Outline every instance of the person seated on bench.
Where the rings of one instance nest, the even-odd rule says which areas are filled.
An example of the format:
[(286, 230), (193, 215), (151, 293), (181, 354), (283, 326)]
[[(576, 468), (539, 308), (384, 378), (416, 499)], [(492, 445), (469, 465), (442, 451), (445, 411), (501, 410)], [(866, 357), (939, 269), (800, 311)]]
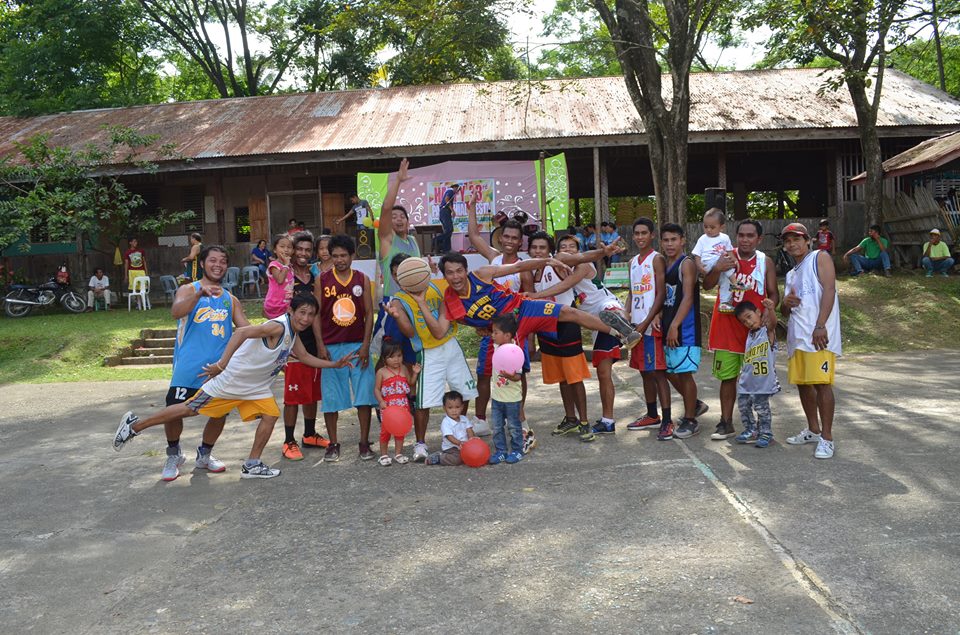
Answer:
[(105, 275), (102, 268), (97, 268), (93, 276), (88, 283), (87, 304), (87, 311), (92, 311), (95, 307), (99, 309), (108, 310), (111, 303), (111, 293), (109, 289), (109, 278)]
[(955, 260), (951, 257), (950, 250), (947, 244), (941, 241), (941, 234), (940, 229), (931, 229), (929, 235), (931, 240), (923, 245), (923, 255), (921, 259), (921, 263), (926, 272), (926, 277), (932, 277), (935, 272), (939, 272), (944, 276), (949, 276), (949, 272), (955, 264)]

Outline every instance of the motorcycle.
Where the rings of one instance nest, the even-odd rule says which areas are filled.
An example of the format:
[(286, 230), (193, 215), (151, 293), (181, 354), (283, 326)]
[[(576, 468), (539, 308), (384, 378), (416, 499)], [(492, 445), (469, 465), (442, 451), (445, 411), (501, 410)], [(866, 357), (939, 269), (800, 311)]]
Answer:
[(5, 312), (9, 317), (14, 318), (24, 317), (30, 314), (34, 307), (50, 306), (58, 302), (68, 311), (72, 313), (83, 313), (87, 307), (86, 302), (70, 285), (51, 278), (48, 282), (38, 285), (27, 285), (15, 284), (10, 286), (11, 291), (4, 297)]

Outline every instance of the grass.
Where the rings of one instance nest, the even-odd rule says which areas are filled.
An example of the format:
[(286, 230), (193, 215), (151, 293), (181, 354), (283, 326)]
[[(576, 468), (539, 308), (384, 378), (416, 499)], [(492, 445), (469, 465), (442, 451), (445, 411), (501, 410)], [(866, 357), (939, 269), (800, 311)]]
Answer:
[[(170, 379), (170, 368), (166, 365), (148, 369), (129, 369), (103, 366), (103, 359), (138, 337), (142, 328), (174, 328), (168, 306), (143, 312), (117, 310), (76, 315), (42, 311), (22, 319), (0, 318), (0, 384), (84, 381)], [(960, 338), (956, 338), (956, 325), (960, 323), (960, 276), (948, 278), (903, 274), (890, 279), (867, 275), (854, 280), (843, 276), (839, 281), (844, 353), (875, 353), (915, 349), (960, 348)], [(478, 338), (473, 329), (463, 328), (459, 338), (467, 356), (477, 356)], [(246, 304), (247, 315), (255, 322), (260, 321), (260, 310), (256, 303)], [(705, 297), (701, 307), (709, 315), (711, 303)]]

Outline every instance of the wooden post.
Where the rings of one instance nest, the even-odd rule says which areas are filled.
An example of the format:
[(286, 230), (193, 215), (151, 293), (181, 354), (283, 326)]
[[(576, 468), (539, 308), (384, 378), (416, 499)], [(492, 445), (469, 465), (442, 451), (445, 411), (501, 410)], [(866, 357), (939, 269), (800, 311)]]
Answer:
[(602, 212), (601, 177), (600, 154), (598, 147), (593, 147), (593, 154), (594, 188), (594, 219), (596, 240), (599, 241), (600, 227)]
[(580, 199), (575, 197), (574, 202), (574, 210), (575, 222), (577, 227), (581, 227), (582, 223), (581, 213), (580, 206)]
[(539, 167), (540, 179), (539, 177), (540, 216), (542, 224), (542, 228), (550, 234), (554, 234), (552, 218), (550, 218), (546, 191), (545, 174), (545, 153), (541, 151), (539, 154)]
[(717, 180), (719, 189), (727, 190), (727, 173), (726, 156), (725, 152), (721, 150), (718, 154), (717, 159)]

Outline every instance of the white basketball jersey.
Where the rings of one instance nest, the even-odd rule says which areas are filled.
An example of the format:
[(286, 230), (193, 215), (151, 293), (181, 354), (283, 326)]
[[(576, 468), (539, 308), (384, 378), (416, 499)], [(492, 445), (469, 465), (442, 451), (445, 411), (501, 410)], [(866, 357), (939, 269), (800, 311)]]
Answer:
[[(521, 292), (521, 277), (519, 273), (515, 273), (508, 275), (494, 278), (494, 281), (503, 286), (515, 292)], [(499, 266), (503, 265), (503, 255), (501, 254), (490, 261), (490, 265)], [(518, 256), (519, 261), (524, 259), (518, 255)]]
[[(540, 279), (534, 283), (535, 289), (538, 293), (556, 285), (560, 283), (561, 279), (552, 266), (545, 266), (541, 273)], [(561, 305), (572, 306), (575, 298), (572, 288), (552, 297), (542, 298), (545, 300), (549, 300)]]
[[(791, 310), (787, 330), (787, 342), (788, 356), (792, 356), (795, 350), (816, 352), (812, 342), (813, 331), (818, 317), (823, 290), (817, 271), (817, 257), (820, 251), (816, 250), (810, 253), (786, 275), (785, 295), (792, 293), (800, 298), (800, 305)], [(842, 354), (839, 301), (834, 290), (834, 301), (832, 309), (824, 325), (828, 339), (827, 349), (838, 356)]]
[[(591, 279), (585, 278), (576, 283), (573, 288), (577, 303), (577, 308), (585, 312), (595, 315), (606, 309), (623, 310), (623, 305), (616, 296), (600, 283), (596, 283)], [(595, 275), (597, 270), (591, 263), (590, 265)]]
[(274, 348), (268, 347), (265, 338), (245, 340), (235, 352), (229, 361), (225, 370), (202, 386), (202, 391), (214, 397), (229, 399), (253, 400), (273, 397), (271, 385), (286, 363), (296, 339), (296, 335), (291, 326), (289, 314), (285, 314), (269, 321), (281, 324), (285, 330)]
[[(653, 250), (641, 261), (639, 254), (631, 259), (630, 266), (631, 304), (630, 308), (631, 322), (635, 324), (640, 324), (646, 319), (654, 303), (656, 292), (656, 282), (653, 262), (658, 253)], [(652, 335), (653, 329), (651, 324), (643, 334)]]

